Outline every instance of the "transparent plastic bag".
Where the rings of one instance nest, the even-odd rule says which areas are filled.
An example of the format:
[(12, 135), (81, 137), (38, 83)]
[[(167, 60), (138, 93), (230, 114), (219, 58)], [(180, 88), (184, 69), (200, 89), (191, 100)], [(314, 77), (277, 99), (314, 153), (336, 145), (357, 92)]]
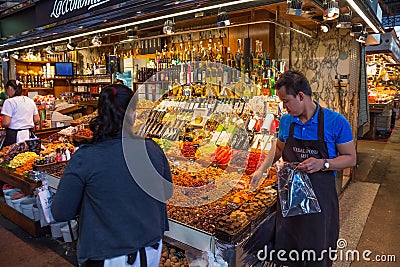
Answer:
[(312, 186), (309, 176), (303, 171), (297, 169), (297, 163), (284, 163), (276, 164), (276, 168), (278, 172), (278, 191), (283, 217), (287, 217), (321, 212), (320, 206)]

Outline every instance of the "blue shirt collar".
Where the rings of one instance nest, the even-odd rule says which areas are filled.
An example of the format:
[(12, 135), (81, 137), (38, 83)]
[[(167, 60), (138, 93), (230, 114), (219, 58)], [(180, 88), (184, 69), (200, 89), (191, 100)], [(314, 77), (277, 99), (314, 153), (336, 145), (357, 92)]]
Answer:
[[(312, 120), (307, 121), (306, 124), (306, 125), (311, 123), (312, 124), (317, 124), (318, 122), (318, 116), (320, 108), (320, 105), (319, 104), (315, 99), (314, 102), (317, 106), (317, 109), (314, 115), (311, 119)], [(299, 118), (300, 117), (296, 116), (294, 118), (294, 122), (300, 125), (304, 125), (303, 124)]]

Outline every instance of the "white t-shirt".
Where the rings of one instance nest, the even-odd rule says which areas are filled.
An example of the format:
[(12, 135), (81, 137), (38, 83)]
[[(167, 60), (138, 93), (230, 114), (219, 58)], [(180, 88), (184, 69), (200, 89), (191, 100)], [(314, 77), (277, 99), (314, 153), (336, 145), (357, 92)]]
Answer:
[(25, 96), (15, 96), (4, 101), (3, 106), (1, 112), (4, 115), (11, 117), (11, 122), (8, 128), (16, 130), (22, 129), (33, 128), (34, 126), (33, 116), (38, 114), (38, 111), (36, 105), (33, 100)]

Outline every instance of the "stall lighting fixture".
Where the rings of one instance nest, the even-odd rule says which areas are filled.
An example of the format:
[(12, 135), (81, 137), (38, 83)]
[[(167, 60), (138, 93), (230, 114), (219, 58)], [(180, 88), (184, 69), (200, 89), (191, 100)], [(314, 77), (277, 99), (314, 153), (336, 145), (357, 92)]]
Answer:
[(19, 52), (17, 51), (13, 53), (12, 56), (15, 60), (18, 60), (19, 58)]
[(364, 25), (361, 23), (354, 23), (351, 27), (351, 29), (350, 36), (357, 37), (364, 31)]
[[(177, 17), (190, 14), (194, 14), (198, 12), (212, 10), (221, 8), (225, 8), (229, 6), (239, 5), (245, 3), (254, 2), (260, 0), (239, 0), (235, 1), (208, 6), (204, 6), (171, 14), (164, 15), (150, 18), (132, 22), (120, 25), (113, 26), (89, 32), (74, 35), (74, 36), (60, 38), (47, 41), (39, 42), (33, 44), (7, 49), (0, 51), (0, 53), (7, 52), (34, 47), (42, 46), (47, 45), (53, 43), (63, 42), (67, 41), (71, 38), (75, 39), (89, 36), (95, 34), (112, 31), (118, 30), (124, 28), (130, 27), (150, 22), (158, 21), (174, 17)], [(311, 37), (310, 35), (303, 32), (299, 31), (299, 33)], [(6, 46), (6, 44), (0, 45), (0, 47)], [(274, 24), (275, 22), (270, 21)]]
[(217, 23), (218, 27), (223, 27), (231, 25), (230, 18), (227, 12), (225, 11), (218, 11), (217, 19)]
[(325, 0), (324, 3), (323, 7), (324, 5), (323, 19), (328, 21), (333, 20), (339, 17), (340, 12), (339, 9), (339, 3), (334, 0)]
[(303, 2), (302, 0), (287, 0), (288, 7), (286, 11), (286, 14), (290, 15), (294, 15), (299, 16), (302, 14), (302, 10)]
[(164, 24), (163, 30), (163, 34), (164, 33), (169, 35), (174, 33), (174, 24), (175, 24), (173, 20), (171, 20), (167, 19)]
[[(45, 52), (52, 55), (53, 54), (55, 53), (55, 49), (53, 45), (50, 45), (46, 47)], [(32, 53), (33, 55), (33, 52)]]
[(367, 31), (363, 31), (356, 39), (356, 41), (361, 43), (365, 43), (368, 36), (368, 32)]
[(131, 40), (133, 40), (138, 39), (137, 26), (134, 27), (134, 28), (127, 31), (127, 38)]
[(97, 35), (93, 37), (91, 41), (91, 43), (95, 46), (100, 46), (102, 43), (102, 41), (101, 41), (99, 36)]
[(329, 25), (324, 23), (325, 24), (321, 24), (320, 27), (321, 31), (325, 33), (326, 33), (330, 30), (330, 26)]
[(339, 15), (338, 22), (336, 26), (336, 28), (344, 28), (346, 29), (351, 28), (351, 24), (352, 12), (350, 8), (351, 7), (347, 7), (348, 9), (348, 13), (343, 13)]
[(365, 43), (368, 36), (368, 33), (366, 29), (366, 26), (361, 23), (355, 23), (354, 25), (353, 23), (351, 30), (350, 35), (355, 37), (356, 41), (361, 43)]
[(5, 62), (9, 61), (9, 58), (8, 53), (3, 53), (1, 56), (3, 62)]
[(77, 46), (76, 42), (75, 42), (71, 39), (70, 39), (67, 45), (67, 49), (71, 51), (75, 50), (75, 49)]
[(356, 12), (369, 26), (375, 33), (379, 33), (379, 31), (366, 15), (364, 13), (360, 8), (354, 1), (355, 0), (347, 0), (347, 1), (350, 5)]

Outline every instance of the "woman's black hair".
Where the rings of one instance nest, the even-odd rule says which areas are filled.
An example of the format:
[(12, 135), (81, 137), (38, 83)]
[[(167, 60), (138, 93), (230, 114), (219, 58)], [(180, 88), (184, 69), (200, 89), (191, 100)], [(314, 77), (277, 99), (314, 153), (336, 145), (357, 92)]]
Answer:
[(98, 116), (92, 119), (89, 125), (90, 128), (93, 132), (93, 137), (92, 142), (96, 142), (117, 137), (120, 136), (124, 122), (125, 113), (129, 107), (133, 111), (135, 108), (134, 102), (129, 106), (130, 102), (134, 95), (133, 91), (124, 85), (118, 84), (113, 84), (103, 88), (99, 97), (98, 106)]
[(275, 89), (278, 90), (284, 86), (286, 89), (286, 94), (291, 95), (295, 97), (299, 92), (303, 92), (306, 95), (311, 96), (312, 92), (309, 82), (305, 76), (305, 75), (298, 71), (291, 70), (287, 70), (289, 71), (284, 72), (275, 84)]
[(21, 96), (22, 94), (22, 83), (21, 85), (20, 81), (14, 80), (8, 80), (6, 84), (6, 87), (4, 88), (12, 87), (15, 91), (14, 97), (15, 96)]

